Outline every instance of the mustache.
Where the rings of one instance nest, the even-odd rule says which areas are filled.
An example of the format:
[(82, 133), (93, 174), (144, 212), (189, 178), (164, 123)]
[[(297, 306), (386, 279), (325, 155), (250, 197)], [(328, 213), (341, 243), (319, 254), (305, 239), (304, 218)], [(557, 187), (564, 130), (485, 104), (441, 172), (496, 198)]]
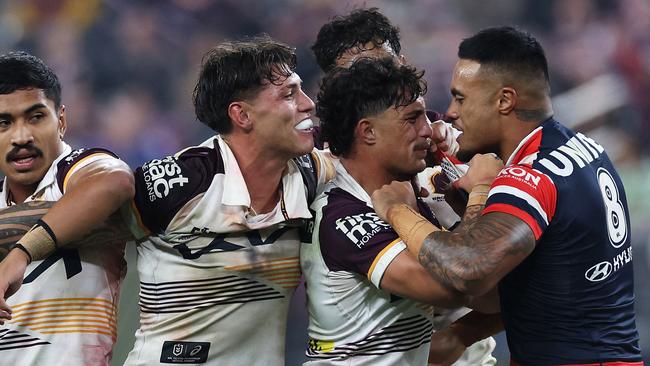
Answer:
[(25, 149), (32, 155), (34, 155), (38, 157), (42, 157), (43, 155), (43, 151), (31, 144), (27, 144), (25, 145), (18, 145), (14, 146), (12, 150), (8, 153), (6, 157), (6, 161), (9, 162), (16, 159), (16, 157), (22, 150), (23, 154)]

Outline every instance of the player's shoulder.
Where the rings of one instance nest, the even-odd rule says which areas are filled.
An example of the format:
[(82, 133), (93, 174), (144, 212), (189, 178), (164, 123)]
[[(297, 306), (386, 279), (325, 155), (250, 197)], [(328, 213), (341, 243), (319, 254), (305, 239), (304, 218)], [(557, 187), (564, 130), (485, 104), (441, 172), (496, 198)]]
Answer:
[(136, 195), (134, 201), (136, 207), (145, 226), (152, 232), (158, 232), (165, 228), (180, 209), (191, 200), (208, 190), (216, 175), (224, 173), (224, 163), (218, 148), (203, 146), (189, 147), (176, 154), (160, 159), (154, 159), (147, 162), (135, 170)]
[(117, 155), (111, 151), (104, 148), (94, 147), (92, 148), (81, 148), (72, 150), (66, 155), (60, 158), (56, 163), (56, 177), (57, 183), (61, 190), (63, 190), (65, 180), (68, 175), (76, 168), (94, 161), (104, 159), (120, 159)]
[(330, 243), (351, 240), (355, 245), (359, 246), (358, 241), (363, 239), (356, 238), (357, 231), (365, 233), (370, 237), (384, 229), (391, 229), (389, 225), (382, 220), (370, 206), (350, 193), (340, 188), (335, 188), (327, 191), (327, 202), (322, 209), (322, 216), (319, 226), (321, 241), (325, 241)]

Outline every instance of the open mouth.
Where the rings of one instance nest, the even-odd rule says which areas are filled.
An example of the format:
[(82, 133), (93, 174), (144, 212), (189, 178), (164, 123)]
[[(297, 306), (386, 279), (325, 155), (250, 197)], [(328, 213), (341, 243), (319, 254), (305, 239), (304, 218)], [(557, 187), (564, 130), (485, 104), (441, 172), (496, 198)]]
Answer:
[(314, 126), (313, 121), (309, 118), (307, 118), (302, 121), (293, 127), (295, 129), (301, 132), (312, 132)]
[(10, 152), (7, 157), (7, 161), (18, 171), (26, 171), (31, 170), (37, 158), (43, 155), (38, 151), (27, 149), (21, 149), (19, 150)]

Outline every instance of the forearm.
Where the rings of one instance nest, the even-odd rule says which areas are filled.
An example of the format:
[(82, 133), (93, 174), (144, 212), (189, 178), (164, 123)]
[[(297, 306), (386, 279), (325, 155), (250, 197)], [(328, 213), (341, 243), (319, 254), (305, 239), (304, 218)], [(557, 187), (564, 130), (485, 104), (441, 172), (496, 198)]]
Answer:
[(74, 189), (69, 191), (57, 202), (53, 206), (47, 214), (43, 216), (42, 220), (47, 223), (55, 234), (58, 245), (62, 246), (81, 238), (97, 227), (133, 197), (134, 192), (132, 176), (126, 174), (113, 172), (109, 174), (98, 174), (79, 183)]
[(13, 206), (0, 210), (0, 260), (4, 259), (7, 254), (14, 246), (17, 241), (51, 208), (54, 202), (44, 201), (29, 202)]
[(134, 194), (134, 182), (132, 173), (126, 164), (116, 159), (112, 159), (105, 161), (100, 161), (86, 167), (74, 174), (69, 182), (62, 198), (54, 204), (48, 213), (26, 234), (18, 242), (31, 257), (32, 260), (42, 259), (57, 249), (83, 237), (93, 229), (98, 227), (107, 220), (109, 216), (130, 200)]

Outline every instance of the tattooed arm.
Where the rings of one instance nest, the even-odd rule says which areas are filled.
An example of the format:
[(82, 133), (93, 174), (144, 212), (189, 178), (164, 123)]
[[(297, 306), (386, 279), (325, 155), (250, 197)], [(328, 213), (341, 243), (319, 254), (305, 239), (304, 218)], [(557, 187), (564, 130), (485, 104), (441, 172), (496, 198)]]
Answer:
[(29, 202), (13, 206), (0, 210), (0, 261), (4, 259), (17, 241), (47, 212), (54, 202), (44, 201), (39, 201), (35, 202)]
[[(423, 219), (409, 209), (405, 197), (406, 189), (397, 183), (393, 183), (375, 192), (373, 196), (373, 205), (379, 216), (393, 226), (407, 245), (410, 251), (418, 256), (419, 260), (430, 273), (444, 284), (463, 293), (476, 296), (484, 294), (494, 287), (502, 277), (509, 272), (529, 255), (535, 247), (535, 238), (531, 228), (522, 220), (508, 214), (495, 212), (480, 216), (488, 191), (477, 191), (476, 199), (470, 198), (465, 214), (458, 228), (453, 232), (440, 231), (421, 224)], [(463, 178), (470, 187), (483, 186), (492, 180), (496, 172), (488, 179), (490, 171), (503, 166), (492, 157), (484, 155), (473, 158), (467, 176)]]
[(423, 266), (434, 276), (441, 279), (443, 283), (464, 293), (472, 295), (481, 295), (493, 288), (502, 278), (526, 258), (533, 250), (535, 246), (535, 237), (529, 226), (520, 219), (508, 214), (496, 212), (477, 217), (482, 208), (478, 207), (465, 214), (476, 215), (453, 232), (434, 232), (426, 238), (420, 250), (418, 257)]

